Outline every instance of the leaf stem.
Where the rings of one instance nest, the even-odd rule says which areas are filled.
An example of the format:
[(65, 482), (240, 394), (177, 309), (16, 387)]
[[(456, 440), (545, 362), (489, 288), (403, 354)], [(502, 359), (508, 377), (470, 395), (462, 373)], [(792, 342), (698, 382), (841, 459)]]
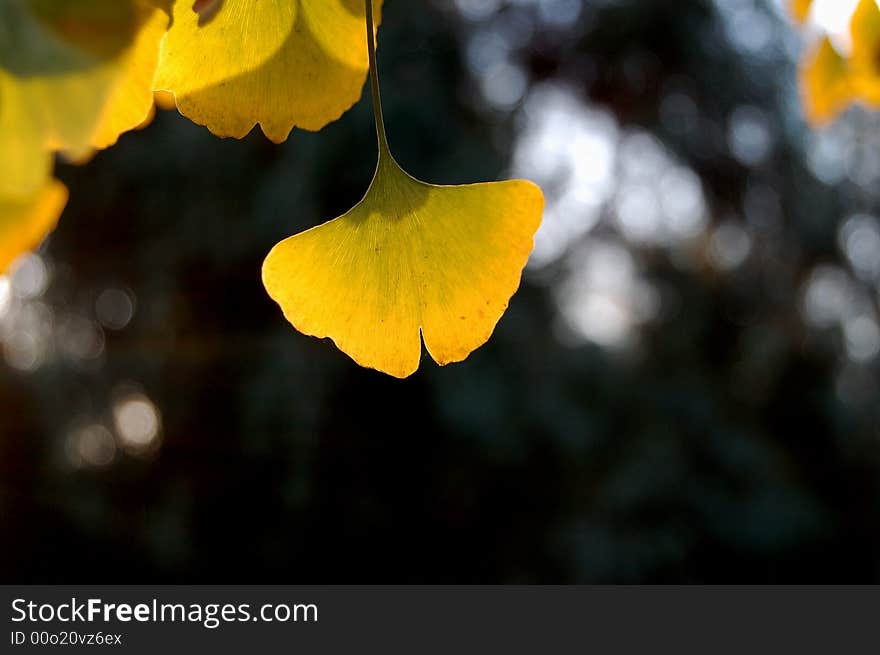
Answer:
[(385, 154), (390, 155), (386, 133), (379, 86), (375, 37), (373, 15), (372, 0), (365, 0), (368, 52), (369, 50), (369, 64), (372, 98), (380, 155), (380, 160)]

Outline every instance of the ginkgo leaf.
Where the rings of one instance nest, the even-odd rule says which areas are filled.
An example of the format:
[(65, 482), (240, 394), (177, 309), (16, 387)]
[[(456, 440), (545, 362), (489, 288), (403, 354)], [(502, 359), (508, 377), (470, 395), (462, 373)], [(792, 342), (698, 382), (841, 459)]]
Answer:
[(813, 125), (820, 126), (832, 120), (846, 108), (853, 100), (853, 88), (848, 65), (845, 59), (837, 52), (829, 39), (824, 37), (815, 52), (807, 60), (800, 73), (801, 91), (806, 119)]
[(868, 105), (880, 106), (880, 11), (875, 0), (860, 0), (854, 13), (850, 25), (852, 44), (852, 52), (849, 60), (854, 94)]
[(878, 60), (878, 44), (880, 44), (880, 11), (875, 0), (860, 0), (853, 14), (850, 24), (850, 31), (852, 39), (852, 61), (854, 65), (880, 70), (880, 60)]
[(0, 198), (0, 274), (4, 273), (15, 259), (23, 253), (35, 249), (54, 228), (67, 200), (67, 188), (59, 182), (53, 180), (31, 197), (22, 200)]
[(159, 46), (168, 26), (169, 18), (165, 11), (145, 4), (137, 9), (139, 29), (120, 67), (118, 76), (111, 89), (90, 142), (91, 147), (102, 149), (114, 145), (121, 134), (127, 131), (144, 127), (152, 118), (154, 111), (153, 83), (159, 58)]
[[(198, 124), (206, 125), (215, 135), (242, 138), (258, 123), (269, 140), (283, 142), (294, 126), (316, 131), (338, 118), (360, 98), (368, 68), (367, 55), (360, 0), (202, 0), (194, 6), (191, 0), (178, 0), (174, 7), (173, 22), (163, 42), (155, 88), (174, 92), (179, 111)], [(373, 0), (378, 12), (382, 0)]]
[(802, 23), (805, 22), (808, 17), (810, 10), (812, 6), (813, 0), (790, 0), (789, 4), (791, 13), (797, 21)]
[(457, 186), (435, 186), (412, 178), (398, 166), (388, 149), (378, 91), (370, 10), (367, 10), (373, 95), (380, 149), (379, 163), (371, 185), (362, 201), (343, 216), (278, 243), (267, 256), (262, 271), (264, 285), (291, 324), (306, 335), (327, 337), (359, 364), (403, 379), (419, 368), (422, 338), (429, 355), (441, 365), (462, 360), (489, 339), (517, 288), (542, 217), (544, 202), (542, 191), (531, 182), (520, 180)]
[(262, 279), (270, 296), (281, 306), (287, 319), (301, 332), (315, 337), (330, 337), (340, 349), (362, 366), (378, 369), (397, 377), (407, 377), (418, 368), (421, 350), (420, 329), (427, 350), (440, 365), (463, 360), (489, 338), (520, 283), (520, 276), (533, 246), (533, 237), (540, 223), (544, 201), (540, 190), (527, 180), (457, 186), (433, 186), (411, 178), (387, 155), (383, 155), (371, 186), (364, 199), (344, 216), (278, 243), (265, 260)]
[(119, 134), (143, 122), (152, 108), (152, 80), (158, 58), (159, 45), (169, 19), (159, 0), (6, 0), (0, 4), (0, 197), (28, 198), (44, 186), (49, 177), (52, 150), (63, 150), (78, 156), (94, 148), (103, 148), (115, 142)]

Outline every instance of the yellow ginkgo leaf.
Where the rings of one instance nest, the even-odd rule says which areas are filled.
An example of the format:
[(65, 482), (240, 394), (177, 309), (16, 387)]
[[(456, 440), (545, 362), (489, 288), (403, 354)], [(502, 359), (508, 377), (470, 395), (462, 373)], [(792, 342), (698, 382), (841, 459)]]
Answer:
[(263, 282), (270, 296), (281, 306), (287, 319), (300, 331), (311, 336), (332, 338), (338, 347), (362, 366), (378, 369), (397, 377), (407, 377), (418, 368), (421, 350), (420, 330), (429, 354), (441, 365), (462, 360), (489, 339), (520, 281), (521, 272), (533, 247), (533, 236), (540, 223), (544, 201), (540, 190), (527, 180), (445, 187), (426, 184), (409, 176), (384, 152), (372, 184), (364, 199), (346, 215), (278, 243), (263, 265)]
[(790, 0), (789, 5), (791, 13), (797, 21), (801, 23), (805, 22), (808, 17), (810, 10), (812, 6), (813, 0)]
[(127, 131), (144, 127), (151, 121), (155, 110), (153, 84), (159, 57), (159, 46), (169, 23), (169, 17), (162, 9), (145, 3), (137, 7), (139, 29), (131, 46), (128, 50), (119, 70), (119, 74), (102, 109), (99, 121), (92, 136), (90, 146), (101, 149), (114, 145), (121, 134)]
[(801, 70), (800, 75), (801, 92), (806, 118), (812, 125), (821, 126), (832, 120), (845, 109), (854, 100), (853, 89), (848, 64), (834, 48), (829, 39), (824, 37), (815, 52), (808, 58)]
[[(155, 88), (174, 92), (179, 111), (195, 122), (206, 126), (216, 135), (242, 138), (258, 123), (267, 137), (276, 142), (284, 141), (294, 126), (316, 131), (338, 118), (361, 97), (368, 66), (360, 0), (201, 0), (193, 5), (192, 0), (178, 0), (174, 7), (173, 22), (163, 42)], [(375, 9), (380, 10), (382, 0), (374, 0)]]
[(878, 60), (878, 47), (880, 47), (880, 11), (875, 0), (860, 0), (853, 14), (850, 24), (850, 30), (852, 41), (852, 61), (854, 66), (869, 67), (880, 71), (880, 60)]
[(540, 189), (531, 182), (520, 180), (459, 186), (435, 186), (413, 179), (396, 164), (387, 147), (375, 71), (375, 49), (370, 38), (370, 54), (373, 61), (373, 94), (380, 148), (379, 162), (372, 184), (361, 202), (341, 217), (276, 244), (264, 262), (262, 274), (265, 287), (295, 328), (308, 335), (330, 338), (357, 363), (402, 378), (412, 374), (419, 366), (422, 338), (431, 357), (441, 365), (462, 360), (488, 340), (518, 286), (543, 214), (544, 200)]
[(852, 42), (852, 52), (849, 60), (854, 94), (861, 100), (871, 106), (880, 106), (880, 11), (875, 0), (860, 0), (853, 15), (850, 26)]
[(63, 150), (77, 157), (93, 149), (112, 145), (121, 133), (143, 122), (152, 108), (152, 80), (158, 58), (159, 45), (169, 18), (160, 0), (5, 0), (0, 3), (0, 197), (28, 198), (44, 186), (48, 180), (51, 161), (50, 151)]
[(32, 197), (23, 200), (15, 199), (11, 200), (0, 198), (0, 274), (4, 273), (18, 256), (37, 247), (54, 228), (67, 200), (67, 188), (59, 182), (52, 180)]

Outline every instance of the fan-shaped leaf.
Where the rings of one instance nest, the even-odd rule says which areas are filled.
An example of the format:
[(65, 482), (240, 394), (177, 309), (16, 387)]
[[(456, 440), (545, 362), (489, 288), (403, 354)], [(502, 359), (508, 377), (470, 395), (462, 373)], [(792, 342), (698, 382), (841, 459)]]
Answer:
[[(215, 0), (197, 4), (195, 12), (191, 2), (178, 1), (174, 8), (173, 23), (163, 43), (155, 88), (174, 92), (180, 112), (220, 136), (244, 137), (258, 122), (266, 136), (276, 142), (284, 141), (293, 127), (318, 130), (339, 117), (360, 98), (368, 67), (361, 0)], [(381, 0), (374, 0), (376, 9), (381, 8)]]
[(279, 243), (268, 256), (263, 266), (263, 281), (270, 296), (278, 302), (288, 320), (304, 334), (330, 338), (359, 364), (403, 378), (417, 370), (421, 351), (420, 329), (427, 350), (440, 365), (462, 360), (488, 340), (519, 285), (521, 274), (533, 246), (533, 236), (541, 221), (543, 197), (537, 186), (524, 180), (457, 186), (434, 186), (412, 179), (387, 155), (382, 157), (373, 182), (364, 199), (345, 215)]

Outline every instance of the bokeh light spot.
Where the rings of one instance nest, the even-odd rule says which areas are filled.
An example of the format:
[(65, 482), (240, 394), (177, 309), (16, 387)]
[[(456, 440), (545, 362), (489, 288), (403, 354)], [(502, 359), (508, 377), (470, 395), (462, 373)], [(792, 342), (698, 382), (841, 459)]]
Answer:
[(65, 449), (69, 460), (76, 467), (84, 466), (96, 468), (103, 468), (112, 463), (116, 454), (116, 447), (113, 437), (107, 428), (99, 424), (92, 424), (74, 430), (69, 434), (65, 445)]
[(110, 288), (101, 292), (95, 303), (95, 314), (98, 320), (105, 328), (113, 330), (122, 330), (129, 324), (134, 314), (135, 304), (133, 295), (126, 290), (117, 288)]
[(113, 417), (114, 425), (122, 447), (128, 451), (137, 454), (151, 450), (156, 445), (161, 427), (161, 417), (158, 409), (152, 401), (143, 394), (134, 394), (123, 397), (113, 405)]

